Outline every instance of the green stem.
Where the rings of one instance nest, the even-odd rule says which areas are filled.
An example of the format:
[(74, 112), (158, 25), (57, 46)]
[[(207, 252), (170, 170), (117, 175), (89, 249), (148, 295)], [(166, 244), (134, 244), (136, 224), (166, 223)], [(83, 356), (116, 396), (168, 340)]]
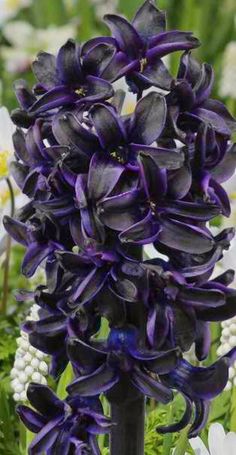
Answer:
[[(9, 269), (10, 265), (11, 243), (11, 238), (7, 233), (6, 244), (6, 254), (4, 264), (3, 285), (3, 293), (2, 300), (0, 308), (0, 313), (5, 314), (6, 314), (7, 305), (7, 301), (9, 288)], [(10, 213), (12, 217), (14, 214), (15, 208), (15, 204), (14, 193), (12, 185), (9, 178), (5, 178), (9, 189), (10, 194), (11, 208), (11, 209)]]

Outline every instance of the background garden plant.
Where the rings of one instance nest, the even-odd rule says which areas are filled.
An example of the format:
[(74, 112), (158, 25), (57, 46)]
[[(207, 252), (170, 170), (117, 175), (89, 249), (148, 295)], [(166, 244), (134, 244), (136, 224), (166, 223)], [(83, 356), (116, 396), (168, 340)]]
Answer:
[[(93, 60), (92, 41), (81, 49), (82, 73), (73, 59), (77, 51), (72, 40), (62, 47), (57, 58), (58, 75), (55, 71), (53, 59), (42, 53), (33, 67), (40, 83), (35, 90), (37, 101), (22, 82), (16, 84), (16, 92), (23, 109), (13, 112), (13, 118), (19, 127), (28, 128), (28, 133), (17, 131), (14, 138), (18, 162), (10, 166), (18, 184), (33, 202), (17, 214), (18, 223), (6, 218), (7, 230), (29, 248), (23, 263), (23, 271), (28, 276), (34, 273), (38, 261), (47, 258), (45, 287), (40, 284), (35, 292), (21, 292), (16, 298), (27, 303), (34, 300), (43, 307), (40, 323), (27, 322), (22, 328), (28, 331), (33, 346), (53, 355), (52, 371), (57, 378), (66, 366), (68, 356), (74, 367), (74, 374), (79, 376), (68, 389), (71, 395), (96, 395), (101, 378), (101, 392), (122, 380), (125, 371), (130, 370), (133, 384), (147, 394), (165, 402), (171, 398), (170, 388), (180, 389), (186, 398), (186, 423), (193, 403), (200, 418), (192, 432), (197, 432), (209, 401), (227, 382), (227, 365), (234, 352), (228, 354), (211, 369), (212, 381), (200, 397), (197, 383), (193, 381), (190, 390), (178, 377), (187, 371), (199, 374), (181, 359), (181, 351), (186, 351), (194, 341), (197, 355), (202, 362), (210, 348), (205, 366), (216, 361), (216, 350), (220, 327), (213, 322), (211, 348), (207, 321), (227, 319), (234, 316), (235, 291), (226, 287), (234, 277), (231, 271), (218, 279), (210, 277), (213, 266), (229, 246), (233, 233), (230, 229), (210, 234), (207, 223), (222, 224), (221, 215), (229, 215), (229, 202), (220, 184), (232, 174), (234, 169), (234, 149), (228, 143), (234, 122), (220, 104), (207, 100), (213, 85), (210, 66), (197, 65), (188, 52), (182, 57), (176, 84), (161, 62), (163, 47), (152, 51), (152, 46), (140, 56), (130, 55), (130, 47), (122, 41), (116, 28), (118, 19), (111, 16), (107, 19), (118, 42), (103, 39), (96, 51), (100, 50), (102, 58), (99, 64)], [(146, 453), (169, 453), (176, 440), (170, 436), (158, 436), (154, 428), (181, 419), (185, 402), (178, 398), (170, 408), (160, 404), (149, 415), (146, 437)], [(113, 80), (129, 71), (127, 81), (140, 99), (132, 116), (120, 118), (123, 94), (117, 92), (111, 101)], [(225, 392), (212, 405), (210, 420), (223, 419), (229, 430), (234, 413), (233, 396)], [(141, 262), (140, 254), (141, 246), (154, 241), (156, 249), (169, 257), (169, 264), (163, 259)], [(100, 416), (101, 409), (95, 399), (89, 398), (91, 409), (98, 414), (97, 431), (105, 430), (110, 424)], [(93, 414), (86, 414), (88, 402), (70, 401), (80, 419), (91, 419)], [(64, 386), (73, 380), (71, 368), (67, 367), (59, 382), (60, 399), (65, 399)], [(199, 43), (188, 34), (180, 35), (183, 39), (174, 49), (190, 49)], [(169, 60), (170, 69), (175, 70), (179, 56), (172, 54)], [(146, 321), (136, 321), (138, 306), (146, 313)], [(39, 396), (43, 387), (30, 388), (29, 397)], [(108, 438), (103, 435), (98, 441), (105, 454)], [(161, 94), (154, 91), (141, 93), (154, 82)], [(57, 346), (69, 336), (67, 351), (64, 344), (59, 356)], [(95, 440), (87, 427), (90, 446), (95, 450)], [(185, 318), (185, 331), (179, 330), (178, 318)], [(82, 441), (79, 447), (73, 436), (71, 442), (79, 450), (85, 450)], [(90, 351), (91, 365), (87, 365), (83, 356)], [(91, 30), (82, 31), (82, 39), (91, 37)], [(186, 431), (180, 442), (185, 448), (175, 450), (186, 450)], [(95, 371), (99, 373), (96, 379), (96, 391), (90, 379), (94, 377)], [(148, 414), (154, 405), (152, 399), (146, 403)], [(158, 12), (158, 26), (163, 26), (163, 16)], [(105, 188), (100, 185), (103, 175), (107, 175)], [(69, 72), (72, 62), (78, 78)], [(155, 15), (152, 1), (145, 4)], [(112, 127), (113, 137), (109, 137), (107, 124)], [(138, 49), (147, 37), (137, 40)], [(160, 315), (167, 324), (159, 327)], [(137, 301), (141, 299), (146, 304), (142, 307)], [(20, 413), (32, 412), (23, 407)], [(177, 323), (169, 326), (172, 317)], [(223, 415), (217, 415), (218, 405)], [(59, 434), (53, 425), (53, 435)], [(100, 322), (102, 334), (98, 337)], [(108, 402), (102, 398), (105, 409)], [(159, 187), (155, 184), (158, 175)]]

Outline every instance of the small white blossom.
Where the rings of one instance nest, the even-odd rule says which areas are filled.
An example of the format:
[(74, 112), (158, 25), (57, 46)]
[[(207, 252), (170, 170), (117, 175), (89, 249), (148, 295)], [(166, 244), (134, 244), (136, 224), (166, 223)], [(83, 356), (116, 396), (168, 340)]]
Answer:
[[(17, 340), (18, 348), (16, 352), (14, 365), (11, 371), (11, 386), (14, 392), (13, 397), (14, 401), (27, 401), (27, 395), (26, 395), (28, 384), (32, 381), (46, 385), (47, 381), (45, 377), (48, 373), (48, 366), (45, 360), (47, 355), (30, 345), (27, 332), (21, 331), (20, 336)], [(39, 319), (38, 313), (39, 307), (38, 305), (34, 304), (31, 309), (29, 316), (25, 319), (35, 321)]]
[[(218, 346), (217, 354), (218, 356), (222, 356), (224, 355), (234, 347), (236, 346), (236, 315), (235, 317), (221, 323), (222, 330), (221, 334), (220, 343), (221, 343), (219, 347)], [(231, 390), (232, 386), (235, 384), (236, 378), (236, 360), (233, 365), (230, 367), (229, 372), (229, 379), (226, 386), (225, 390)]]
[(220, 83), (219, 91), (221, 96), (226, 97), (228, 96), (236, 100), (236, 41), (231, 41), (227, 46), (224, 53), (223, 58), (223, 68), (222, 75)]

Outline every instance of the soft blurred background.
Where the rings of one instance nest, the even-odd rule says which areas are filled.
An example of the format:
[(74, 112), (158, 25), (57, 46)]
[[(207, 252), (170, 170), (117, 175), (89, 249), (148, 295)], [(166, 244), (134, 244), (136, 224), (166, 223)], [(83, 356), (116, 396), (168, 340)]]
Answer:
[[(11, 138), (14, 128), (10, 121), (9, 112), (17, 106), (13, 90), (13, 80), (25, 78), (30, 84), (34, 83), (31, 71), (31, 64), (38, 52), (42, 50), (53, 53), (69, 38), (75, 38), (82, 42), (98, 34), (106, 33), (106, 27), (100, 20), (106, 12), (119, 12), (131, 18), (136, 9), (143, 2), (139, 0), (0, 0), (0, 265), (1, 269), (0, 278), (0, 454), (9, 455), (26, 454), (31, 435), (21, 427), (14, 411), (15, 402), (25, 400), (25, 387), (27, 380), (23, 370), (27, 367), (34, 379), (43, 382), (47, 381), (47, 359), (43, 359), (37, 351), (30, 348), (19, 327), (29, 310), (29, 302), (15, 302), (14, 291), (18, 288), (32, 288), (44, 279), (42, 275), (35, 278), (33, 283), (29, 283), (20, 275), (20, 265), (24, 249), (13, 244), (4, 232), (2, 225), (2, 216), (13, 211), (25, 202), (12, 181), (8, 171), (8, 164), (14, 151)], [(195, 53), (199, 59), (212, 64), (215, 70), (214, 96), (223, 100), (232, 113), (236, 115), (236, 0), (158, 0), (158, 8), (167, 10), (168, 28), (191, 31), (201, 40), (202, 46)], [(154, 429), (160, 423), (165, 424), (179, 417), (183, 411), (183, 403), (178, 396), (173, 405), (164, 408), (149, 401), (146, 426), (146, 455), (167, 455), (173, 453), (173, 448), (177, 443), (178, 454), (192, 453), (185, 432), (180, 435), (159, 436)], [(213, 402), (208, 425), (213, 422), (219, 422), (223, 424), (226, 431), (236, 431), (236, 366), (230, 370), (230, 380), (223, 395)], [(222, 325), (217, 324), (213, 325), (211, 354), (208, 363), (212, 362), (231, 347), (236, 345), (236, 318)], [(220, 226), (236, 225), (236, 182), (234, 178), (227, 185), (232, 203), (232, 216), (226, 222), (220, 219), (214, 220), (213, 228), (217, 231)], [(236, 268), (236, 247), (234, 243), (219, 267), (224, 268), (229, 267)], [(51, 384), (63, 396), (66, 383), (71, 373), (68, 369), (59, 384)], [(174, 75), (177, 69), (179, 56), (177, 52), (169, 58), (168, 64)], [(107, 439), (101, 436), (100, 443), (103, 455), (108, 454)], [(203, 431), (202, 438), (206, 442), (208, 431)]]

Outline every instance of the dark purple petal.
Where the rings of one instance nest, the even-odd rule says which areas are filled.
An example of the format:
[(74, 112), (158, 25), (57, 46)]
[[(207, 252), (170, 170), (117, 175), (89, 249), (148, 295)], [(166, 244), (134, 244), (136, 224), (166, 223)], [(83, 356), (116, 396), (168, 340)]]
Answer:
[(117, 41), (119, 45), (120, 50), (126, 53), (131, 59), (139, 57), (140, 48), (142, 48), (143, 44), (142, 40), (140, 36), (132, 25), (124, 18), (117, 15), (108, 14), (104, 16), (104, 20), (108, 25), (113, 35)]
[(32, 62), (32, 68), (35, 75), (38, 81), (43, 87), (45, 89), (50, 89), (54, 87), (59, 84), (59, 80), (57, 71), (56, 66), (56, 60), (55, 56), (49, 53), (45, 52), (40, 52), (37, 56), (36, 60)]
[(57, 417), (48, 423), (37, 435), (31, 443), (28, 449), (28, 451), (29, 455), (38, 455), (39, 453), (43, 453), (51, 448), (54, 443), (55, 442), (58, 435), (59, 429), (57, 425), (61, 422), (62, 418), (62, 416), (58, 417)]
[(98, 43), (93, 47), (84, 55), (83, 60), (83, 71), (85, 71), (89, 74), (100, 77), (103, 72), (113, 58), (116, 52), (116, 49), (114, 45), (103, 43)]
[(11, 237), (19, 243), (25, 246), (27, 246), (28, 242), (28, 230), (26, 224), (22, 223), (21, 222), (9, 217), (5, 215), (3, 219), (3, 221), (4, 227)]
[(37, 411), (48, 419), (53, 418), (59, 416), (57, 415), (63, 416), (64, 410), (64, 405), (63, 401), (59, 400), (59, 399), (49, 387), (45, 385), (34, 383), (30, 383), (27, 390), (27, 397), (31, 404)]
[(227, 127), (230, 132), (234, 132), (236, 128), (236, 122), (235, 118), (231, 115), (223, 103), (217, 100), (211, 99), (207, 100), (203, 103), (203, 108), (207, 110), (207, 111), (211, 111), (218, 115), (221, 119), (223, 125), (223, 123), (228, 126)]
[(43, 95), (30, 107), (29, 112), (34, 113), (40, 113), (49, 110), (65, 105), (75, 102), (78, 98), (75, 92), (71, 91), (67, 86), (61, 85), (51, 89)]
[(81, 340), (76, 338), (69, 338), (67, 345), (67, 350), (68, 356), (70, 360), (79, 370), (82, 375), (90, 373), (99, 367), (103, 363), (106, 361), (106, 353), (103, 351), (101, 351), (98, 346), (97, 348), (95, 342), (93, 346), (87, 344)]
[(120, 51), (116, 52), (110, 62), (106, 67), (103, 72), (102, 71), (101, 77), (111, 82), (113, 82), (118, 79), (135, 69), (138, 69), (140, 65), (138, 61), (130, 61), (128, 57), (124, 52)]
[(148, 155), (141, 153), (139, 157), (140, 169), (141, 176), (142, 182), (147, 198), (153, 202), (156, 202), (162, 200), (166, 193), (167, 189), (167, 180), (166, 171), (163, 169), (159, 169), (152, 157)]
[(23, 164), (19, 162), (15, 161), (10, 163), (10, 172), (12, 176), (18, 187), (22, 190), (24, 187), (25, 181), (28, 175), (29, 170), (28, 166), (26, 166)]
[(113, 160), (109, 159), (109, 157), (102, 156), (98, 154), (94, 154), (90, 162), (89, 172), (88, 177), (88, 196), (90, 200), (98, 201), (103, 198), (109, 195), (117, 183), (124, 170), (123, 166)]
[(138, 10), (132, 22), (133, 25), (143, 39), (147, 40), (165, 30), (166, 26), (166, 16), (165, 12), (158, 10), (155, 6), (152, 1), (146, 0), (142, 6)]
[(110, 107), (101, 104), (97, 104), (90, 109), (90, 115), (97, 133), (101, 146), (106, 149), (107, 148), (114, 149), (118, 146), (125, 142), (126, 134), (124, 127), (120, 119)]
[(209, 323), (201, 321), (197, 321), (197, 337), (195, 343), (195, 352), (198, 359), (198, 360), (202, 361), (206, 359), (209, 353), (211, 345), (211, 332)]
[(203, 221), (207, 221), (215, 217), (220, 214), (220, 208), (216, 205), (204, 203), (196, 203), (181, 201), (169, 201), (166, 203), (162, 204), (162, 206), (165, 210), (165, 212), (183, 217), (191, 218), (196, 220)]
[(195, 400), (195, 418), (193, 423), (189, 431), (189, 438), (197, 436), (205, 426), (206, 426), (209, 415), (210, 407), (210, 401), (204, 400)]
[(236, 167), (236, 146), (234, 143), (228, 150), (225, 155), (222, 161), (217, 166), (212, 169), (211, 169), (210, 173), (213, 179), (217, 181), (218, 183), (222, 183), (230, 179), (233, 175), (235, 171)]
[(226, 304), (221, 307), (215, 308), (211, 308), (203, 310), (199, 310), (197, 311), (197, 315), (200, 320), (207, 321), (223, 321), (231, 318), (235, 316), (236, 314), (236, 291), (232, 290), (227, 296), (226, 294)]
[(105, 392), (109, 390), (119, 381), (119, 377), (111, 367), (105, 364), (104, 364), (96, 370), (91, 374), (86, 376), (83, 376), (77, 379), (67, 387), (68, 394), (78, 394), (81, 396), (89, 397), (90, 396), (95, 396)]
[(80, 53), (79, 48), (73, 39), (69, 39), (60, 49), (57, 56), (56, 63), (57, 72), (60, 80), (62, 84), (72, 85), (79, 88), (81, 82), (82, 76), (82, 71), (80, 61)]
[(131, 142), (148, 145), (152, 144), (160, 135), (164, 127), (166, 119), (166, 111), (167, 111), (165, 99), (164, 97), (155, 92), (151, 92), (139, 101), (136, 106), (135, 111), (132, 117), (131, 122), (130, 129), (131, 135)]
[(94, 268), (80, 284), (74, 287), (71, 300), (71, 305), (76, 306), (79, 304), (83, 304), (94, 298), (97, 293), (101, 290), (107, 277), (107, 272), (102, 268), (100, 269)]
[(202, 65), (202, 71), (201, 77), (198, 83), (198, 84), (195, 85), (194, 89), (196, 97), (196, 104), (199, 105), (209, 98), (209, 97), (211, 93), (214, 81), (214, 74), (213, 69), (210, 65), (206, 63)]
[(55, 137), (59, 144), (65, 146), (69, 146), (73, 152), (78, 153), (78, 159), (83, 160), (88, 165), (88, 160), (96, 150), (98, 145), (96, 136), (87, 131), (73, 114), (68, 112), (64, 115), (58, 118), (54, 119), (52, 127), (53, 133)]
[(30, 431), (34, 433), (38, 433), (45, 425), (47, 422), (47, 418), (37, 413), (32, 409), (28, 407), (23, 405), (19, 405), (16, 410), (21, 419), (24, 424)]
[(136, 71), (134, 74), (138, 79), (139, 80), (151, 85), (168, 91), (171, 89), (171, 85), (173, 81), (173, 78), (164, 64), (160, 58), (155, 61), (147, 64), (144, 68), (142, 72), (141, 71), (136, 73)]
[(27, 82), (23, 80), (18, 80), (14, 82), (14, 88), (17, 99), (19, 103), (22, 108), (27, 110), (29, 108), (33, 105), (36, 100), (35, 96), (29, 88)]
[(52, 247), (47, 245), (48, 244), (39, 244), (38, 242), (34, 242), (29, 245), (29, 246), (23, 260), (22, 265), (22, 272), (26, 277), (30, 277), (34, 275), (35, 272), (40, 264), (52, 251)]
[(160, 224), (153, 219), (152, 213), (150, 210), (147, 215), (143, 219), (124, 231), (120, 235), (119, 233), (119, 238), (122, 243), (132, 243), (141, 245), (150, 243), (155, 241), (159, 235), (161, 228)]
[(170, 197), (174, 199), (182, 199), (188, 192), (191, 186), (192, 182), (192, 175), (190, 167), (187, 165), (185, 165), (175, 171), (171, 172), (168, 179), (168, 192)]
[(79, 105), (79, 104), (83, 104), (85, 102), (94, 103), (100, 101), (105, 100), (112, 97), (114, 93), (111, 83), (101, 78), (93, 76), (89, 75), (91, 76), (87, 76), (86, 80), (87, 86), (85, 97), (80, 99), (76, 104)]
[(140, 144), (131, 144), (131, 149), (137, 152), (139, 152), (143, 155), (151, 156), (156, 165), (162, 169), (172, 170), (180, 168), (183, 164), (184, 160), (184, 155), (182, 151), (177, 149), (170, 149), (158, 147), (152, 147)]
[(199, 43), (198, 39), (193, 36), (191, 32), (184, 32), (173, 30), (174, 31), (169, 31), (161, 33), (155, 37), (153, 37), (150, 43), (150, 48), (147, 52), (147, 58), (150, 59), (158, 57), (162, 57), (168, 54), (176, 51), (192, 49), (198, 47), (200, 43)]
[(165, 404), (169, 403), (173, 398), (173, 394), (171, 390), (160, 382), (158, 379), (154, 380), (151, 376), (137, 368), (136, 368), (131, 377), (131, 381), (134, 385), (136, 387), (145, 395), (158, 401)]
[(177, 299), (183, 303), (187, 305), (197, 306), (216, 307), (221, 306), (225, 304), (225, 296), (223, 292), (212, 289), (204, 289), (193, 287), (185, 287), (178, 292)]
[(189, 225), (172, 219), (162, 218), (162, 229), (159, 235), (158, 240), (163, 243), (169, 247), (189, 253), (193, 253), (200, 254), (209, 251), (213, 248), (214, 244), (214, 240), (203, 230), (194, 226)]

